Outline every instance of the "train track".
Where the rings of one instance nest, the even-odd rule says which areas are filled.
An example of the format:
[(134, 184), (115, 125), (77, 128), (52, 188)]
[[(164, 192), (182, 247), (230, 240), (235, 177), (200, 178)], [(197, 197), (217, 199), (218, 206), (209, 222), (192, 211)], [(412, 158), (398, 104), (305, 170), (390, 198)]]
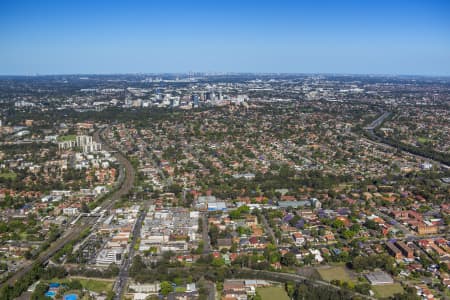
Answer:
[[(50, 245), (50, 247), (39, 255), (36, 259), (28, 262), (12, 276), (6, 281), (1, 284), (1, 287), (8, 285), (13, 285), (32, 269), (35, 263), (42, 264), (46, 263), (53, 255), (67, 244), (78, 239), (80, 235), (84, 230), (89, 229), (95, 224), (96, 218), (81, 218), (85, 220), (76, 224), (63, 235)], [(128, 194), (133, 186), (135, 177), (135, 171), (131, 164), (126, 157), (117, 151), (114, 155), (124, 171), (124, 175), (125, 177), (119, 188), (106, 198), (100, 206), (102, 210), (110, 210), (119, 199), (124, 195)], [(102, 143), (103, 149), (109, 151), (114, 151), (100, 135), (105, 129), (95, 131), (94, 136), (95, 141)]]

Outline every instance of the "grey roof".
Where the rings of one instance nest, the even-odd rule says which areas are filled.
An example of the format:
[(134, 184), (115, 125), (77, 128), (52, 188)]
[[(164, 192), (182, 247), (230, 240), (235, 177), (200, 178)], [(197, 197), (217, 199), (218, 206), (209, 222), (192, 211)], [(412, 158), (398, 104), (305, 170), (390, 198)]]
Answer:
[(279, 201), (278, 204), (279, 207), (286, 208), (291, 207), (295, 208), (300, 207), (311, 206), (311, 202), (309, 201)]

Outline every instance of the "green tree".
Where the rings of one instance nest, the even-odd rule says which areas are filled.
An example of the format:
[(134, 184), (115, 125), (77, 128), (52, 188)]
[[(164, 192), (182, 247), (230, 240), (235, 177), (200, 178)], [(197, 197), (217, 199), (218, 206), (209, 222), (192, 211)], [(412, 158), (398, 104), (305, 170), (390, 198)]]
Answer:
[(133, 260), (133, 262), (130, 268), (129, 272), (130, 276), (134, 278), (146, 269), (146, 266), (142, 259), (143, 258), (139, 255), (136, 255)]
[(163, 296), (167, 296), (169, 293), (173, 292), (173, 287), (171, 283), (167, 281), (162, 281), (160, 287), (160, 291)]
[(292, 266), (296, 264), (296, 258), (294, 253), (290, 252), (287, 252), (281, 259), (280, 263), (286, 266)]
[(83, 213), (89, 213), (90, 211), (90, 210), (87, 204), (85, 203), (87, 202), (82, 202), (81, 211)]
[(218, 267), (220, 267), (224, 265), (224, 260), (221, 258), (216, 258), (212, 261), (211, 265), (217, 268)]
[(209, 234), (211, 242), (212, 245), (215, 246), (217, 245), (217, 240), (219, 236), (219, 229), (216, 225), (212, 224), (209, 229)]
[(295, 283), (291, 282), (287, 282), (285, 285), (285, 289), (289, 297), (292, 299), (294, 295), (295, 291), (296, 288)]

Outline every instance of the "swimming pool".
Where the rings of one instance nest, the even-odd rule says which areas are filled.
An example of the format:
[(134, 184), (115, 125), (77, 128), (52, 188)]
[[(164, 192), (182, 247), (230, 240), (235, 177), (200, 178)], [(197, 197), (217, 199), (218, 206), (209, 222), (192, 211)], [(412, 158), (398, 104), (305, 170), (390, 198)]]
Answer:
[(68, 294), (70, 295), (65, 295), (63, 299), (66, 300), (77, 300), (78, 298), (79, 297), (75, 294)]
[(56, 294), (57, 293), (53, 291), (49, 291), (45, 293), (45, 296), (50, 297), (54, 297)]

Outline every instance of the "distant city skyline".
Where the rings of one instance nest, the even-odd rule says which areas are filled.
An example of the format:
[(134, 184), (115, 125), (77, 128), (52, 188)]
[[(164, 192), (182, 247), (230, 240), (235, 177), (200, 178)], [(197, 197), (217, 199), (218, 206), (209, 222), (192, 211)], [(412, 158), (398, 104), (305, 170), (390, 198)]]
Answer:
[(307, 4), (302, 1), (152, 1), (33, 1), (19, 0), (0, 2), (0, 75), (72, 74), (177, 73), (197, 72), (310, 73), (370, 74), (450, 76), (450, 1), (315, 1)]

